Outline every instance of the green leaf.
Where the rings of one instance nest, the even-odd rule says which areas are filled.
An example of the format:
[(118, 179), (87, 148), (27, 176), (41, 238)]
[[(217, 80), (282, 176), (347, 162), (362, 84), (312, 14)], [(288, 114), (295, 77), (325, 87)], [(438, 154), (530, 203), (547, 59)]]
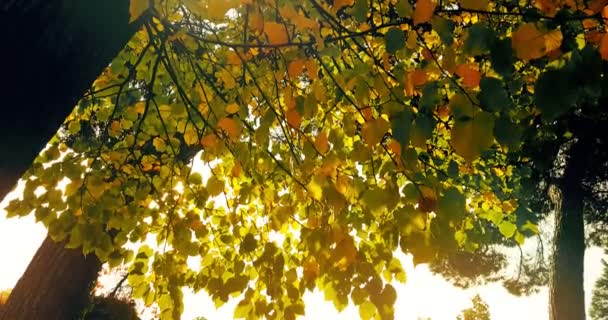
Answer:
[(504, 117), (498, 118), (495, 123), (494, 132), (496, 139), (501, 145), (510, 149), (511, 150), (518, 150), (522, 142), (521, 140), (523, 132), (523, 129), (518, 125), (512, 122), (508, 119)]
[(496, 39), (496, 36), (493, 30), (484, 23), (478, 23), (471, 26), (468, 30), (468, 35), (465, 41), (463, 49), (466, 54), (471, 56), (475, 56), (484, 54), (488, 53), (493, 46)]
[(405, 43), (406, 39), (405, 34), (401, 29), (397, 28), (390, 28), (385, 35), (385, 41), (386, 51), (391, 54), (395, 54), (401, 48), (405, 47)]
[(503, 82), (499, 79), (491, 77), (483, 77), (480, 82), (480, 86), (481, 92), (477, 95), (482, 107), (489, 112), (495, 112), (499, 111), (504, 108), (510, 107), (512, 104), (507, 92), (503, 86)]
[(509, 38), (494, 41), (492, 46), (490, 50), (490, 60), (492, 64), (492, 68), (500, 75), (505, 78), (511, 78), (513, 74), (513, 65), (515, 61), (515, 58), (513, 54), (513, 50), (511, 46), (511, 42)]
[(396, 117), (391, 120), (392, 132), (393, 137), (400, 143), (402, 152), (406, 149), (409, 144), (410, 137), (410, 133), (412, 122), (413, 117), (411, 111), (406, 109), (398, 114)]
[(438, 219), (447, 218), (451, 220), (460, 220), (464, 216), (465, 212), (465, 207), (466, 203), (464, 195), (460, 191), (454, 187), (451, 187), (445, 190), (443, 194), (439, 199), (437, 203), (437, 209)]
[(534, 99), (538, 108), (542, 113), (543, 120), (551, 121), (566, 113), (574, 105), (577, 100), (578, 96), (577, 84), (572, 82), (567, 72), (563, 70), (557, 70), (554, 69), (543, 72), (539, 77), (535, 85)]
[(443, 43), (447, 46), (451, 46), (453, 43), (453, 35), (455, 27), (455, 23), (452, 21), (438, 16), (434, 16), (431, 21), (432, 27), (438, 34)]
[(365, 22), (367, 18), (368, 8), (369, 10), (369, 5), (368, 0), (355, 0), (355, 2), (351, 10), (353, 18), (358, 22), (361, 23)]

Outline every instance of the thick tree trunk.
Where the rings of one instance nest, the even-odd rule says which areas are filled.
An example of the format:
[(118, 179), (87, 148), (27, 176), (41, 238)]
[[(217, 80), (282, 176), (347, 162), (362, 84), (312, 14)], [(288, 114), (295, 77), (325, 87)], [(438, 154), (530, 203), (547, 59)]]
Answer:
[(47, 237), (30, 263), (26, 271), (11, 293), (8, 301), (0, 317), (1, 320), (34, 319), (61, 320), (76, 319), (77, 314), (87, 302), (90, 289), (96, 279), (101, 266), (100, 261), (94, 256), (84, 257), (81, 250), (64, 248), (64, 243), (57, 243)]
[(13, 187), (56, 131), (94, 80), (124, 46), (135, 30), (136, 24), (129, 25), (129, 0), (0, 0), (0, 38), (3, 44), (0, 54), (0, 110), (3, 114), (0, 118), (0, 200)]
[[(0, 201), (12, 189), (37, 155), (44, 147), (93, 81), (118, 53), (134, 33), (139, 23), (129, 24), (128, 8), (130, 0), (6, 0), (0, 2), (0, 40), (4, 44), (0, 52), (0, 138)], [(48, 236), (12, 292), (1, 316), (0, 320), (16, 320), (49, 319), (66, 320), (75, 319), (101, 266), (97, 257), (84, 257), (80, 250), (69, 250), (64, 248), (64, 243), (55, 243)]]
[(560, 194), (556, 211), (556, 218), (553, 257), (553, 270), (550, 285), (550, 320), (585, 320), (584, 290), (583, 282), (585, 242), (584, 233), (584, 219), (583, 215), (584, 197), (582, 186), (582, 178), (589, 155), (585, 150), (584, 144), (579, 140), (570, 150), (560, 189)]

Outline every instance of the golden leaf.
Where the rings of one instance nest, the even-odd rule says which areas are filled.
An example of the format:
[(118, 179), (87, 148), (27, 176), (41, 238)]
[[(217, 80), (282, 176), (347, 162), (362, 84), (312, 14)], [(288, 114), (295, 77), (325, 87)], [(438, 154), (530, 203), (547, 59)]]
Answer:
[(368, 144), (368, 145), (373, 146), (381, 142), (384, 136), (388, 131), (390, 127), (390, 123), (383, 118), (378, 118), (364, 123), (364, 124), (361, 130), (362, 140)]
[(562, 42), (563, 36), (560, 30), (556, 29), (548, 32), (544, 32), (538, 29), (534, 23), (526, 23), (513, 33), (512, 38), (512, 45), (517, 57), (525, 61), (527, 61), (540, 58), (546, 55), (547, 53), (560, 47)]
[(232, 104), (228, 104), (225, 109), (226, 113), (231, 114), (237, 113), (238, 112), (240, 108), (239, 105), (235, 103), (230, 103)]
[(315, 147), (320, 153), (324, 154), (328, 152), (329, 148), (328, 137), (326, 133), (322, 132), (316, 138), (314, 143)]
[(149, 0), (132, 0), (130, 1), (129, 10), (129, 14), (130, 18), (129, 23), (131, 23), (138, 19), (149, 7)]

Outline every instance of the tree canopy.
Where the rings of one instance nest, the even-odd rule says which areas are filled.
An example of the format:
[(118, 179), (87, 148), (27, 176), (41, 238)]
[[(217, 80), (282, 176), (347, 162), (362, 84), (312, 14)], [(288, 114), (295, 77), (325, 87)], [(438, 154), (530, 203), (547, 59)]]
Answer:
[[(537, 215), (531, 208), (532, 162), (537, 167), (546, 148), (572, 137), (571, 115), (602, 118), (603, 112), (597, 101), (603, 97), (608, 41), (604, 34), (604, 1), (501, 1), (363, 0), (305, 1), (227, 0), (131, 0), (131, 20), (147, 17), (142, 28), (94, 84), (26, 175), (23, 196), (9, 203), (7, 210), (12, 217), (33, 214), (47, 226), (54, 240), (69, 239), (68, 246), (92, 252), (112, 265), (127, 264), (135, 297), (160, 305), (162, 319), (178, 318), (183, 309), (181, 287), (208, 291), (218, 306), (232, 298), (240, 299), (234, 317), (294, 318), (304, 312), (303, 293), (317, 286), (341, 310), (351, 301), (359, 307), (361, 318), (392, 318), (396, 292), (389, 282), (407, 279), (400, 262), (392, 255), (397, 249), (412, 254), (416, 263), (431, 262), (456, 252), (484, 251), (499, 237), (514, 245), (537, 233)], [(128, 242), (144, 243), (136, 253), (125, 247)], [(200, 259), (200, 267), (191, 267), (192, 257)]]

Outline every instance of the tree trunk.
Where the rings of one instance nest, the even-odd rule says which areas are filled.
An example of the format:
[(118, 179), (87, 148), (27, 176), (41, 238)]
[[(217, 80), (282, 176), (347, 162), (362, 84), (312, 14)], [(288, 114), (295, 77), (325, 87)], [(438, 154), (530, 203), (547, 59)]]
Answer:
[(12, 291), (0, 317), (3, 320), (30, 319), (65, 320), (76, 319), (78, 314), (86, 304), (91, 286), (94, 282), (101, 267), (100, 261), (93, 255), (84, 257), (80, 249), (64, 249), (64, 243), (57, 243), (47, 237), (44, 241), (16, 286)]
[[(0, 38), (4, 45), (0, 51), (0, 107), (2, 114), (0, 118), (0, 201), (10, 191), (53, 135), (93, 81), (125, 45), (140, 25), (140, 21), (129, 25), (129, 0), (5, 0), (0, 3)], [(60, 319), (65, 320), (75, 319), (88, 295), (90, 285), (97, 277), (101, 264), (95, 256), (84, 257), (80, 250), (64, 249), (64, 243), (56, 243), (47, 237), (12, 292), (0, 316), (0, 320)]]
[(569, 155), (560, 186), (560, 194), (556, 208), (556, 212), (553, 261), (553, 270), (550, 285), (550, 320), (585, 320), (584, 290), (583, 282), (585, 242), (584, 235), (584, 219), (583, 215), (584, 199), (582, 184), (582, 179), (589, 154), (586, 152), (584, 142), (580, 141), (570, 148)]
[(134, 33), (137, 23), (130, 25), (128, 16), (129, 0), (5, 0), (0, 2), (0, 39), (4, 45), (0, 51), (0, 109), (2, 113), (0, 117), (0, 200), (13, 187), (56, 131), (94, 80), (124, 46)]

